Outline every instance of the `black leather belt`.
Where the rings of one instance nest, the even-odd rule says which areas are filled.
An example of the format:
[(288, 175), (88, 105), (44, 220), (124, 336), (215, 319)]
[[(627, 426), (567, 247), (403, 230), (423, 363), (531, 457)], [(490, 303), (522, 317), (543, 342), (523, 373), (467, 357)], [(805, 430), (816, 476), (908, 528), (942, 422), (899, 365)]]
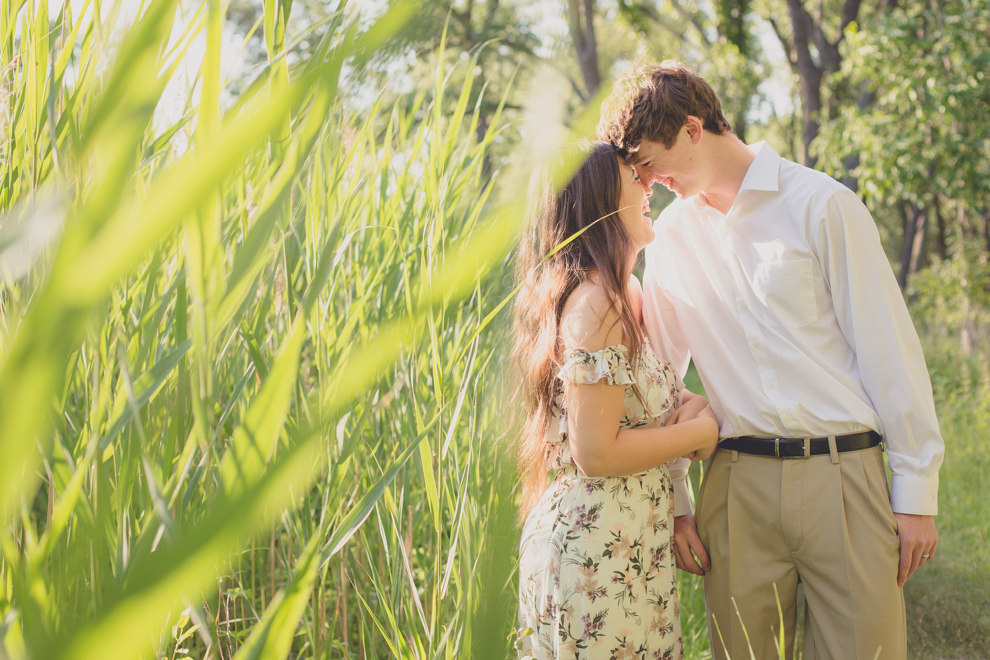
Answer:
[[(723, 439), (719, 444), (718, 448), (738, 451), (742, 453), (783, 458), (797, 458), (809, 455), (830, 454), (828, 437), (800, 438), (765, 438), (748, 436)], [(835, 436), (836, 449), (839, 453), (873, 448), (881, 443), (882, 437), (874, 431), (855, 433)], [(810, 451), (806, 453), (805, 442), (810, 443)]]

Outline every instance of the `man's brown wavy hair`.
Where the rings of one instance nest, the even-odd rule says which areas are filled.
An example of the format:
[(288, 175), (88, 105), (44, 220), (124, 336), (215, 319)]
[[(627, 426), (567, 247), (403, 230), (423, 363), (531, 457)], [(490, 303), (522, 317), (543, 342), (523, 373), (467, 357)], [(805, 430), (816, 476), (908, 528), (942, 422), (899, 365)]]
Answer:
[(634, 160), (643, 139), (661, 143), (669, 150), (673, 145), (689, 114), (698, 117), (703, 123), (704, 129), (718, 135), (732, 131), (724, 116), (719, 99), (708, 83), (692, 69), (678, 61), (668, 60), (658, 63), (646, 59), (634, 63), (630, 68), (614, 85), (609, 95), (602, 104), (601, 118), (597, 128), (598, 139), (612, 144), (627, 162)]

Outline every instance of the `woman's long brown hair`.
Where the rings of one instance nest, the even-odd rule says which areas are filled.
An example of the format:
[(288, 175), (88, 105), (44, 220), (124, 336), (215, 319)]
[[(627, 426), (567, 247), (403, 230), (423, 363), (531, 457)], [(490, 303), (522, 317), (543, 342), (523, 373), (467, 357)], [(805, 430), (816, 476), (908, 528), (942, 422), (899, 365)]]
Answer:
[[(586, 160), (563, 189), (557, 190), (546, 167), (537, 172), (531, 182), (529, 192), (528, 226), (517, 252), (516, 276), (521, 288), (515, 302), (513, 362), (521, 377), (515, 397), (525, 414), (518, 444), (518, 460), (522, 480), (521, 521), (525, 519), (546, 488), (548, 447), (544, 439), (551, 424), (556, 375), (562, 365), (563, 346), (559, 331), (562, 310), (570, 294), (596, 269), (611, 306), (619, 315), (630, 361), (634, 365), (643, 340), (643, 333), (638, 317), (629, 303), (627, 287), (633, 264), (630, 259), (631, 241), (618, 215), (622, 184), (616, 152), (610, 144), (596, 141), (588, 147)], [(583, 229), (583, 233), (554, 254), (549, 253)]]

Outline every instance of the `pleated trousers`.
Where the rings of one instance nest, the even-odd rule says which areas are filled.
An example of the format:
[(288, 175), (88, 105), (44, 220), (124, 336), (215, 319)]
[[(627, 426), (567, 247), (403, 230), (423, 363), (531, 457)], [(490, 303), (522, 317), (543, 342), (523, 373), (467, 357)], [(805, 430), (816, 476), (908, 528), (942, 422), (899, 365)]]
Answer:
[(776, 649), (781, 626), (776, 587), (783, 620), (785, 656), (791, 660), (795, 634), (798, 582), (802, 583), (806, 600), (804, 660), (874, 660), (878, 651), (882, 660), (906, 659), (906, 627), (903, 591), (897, 584), (899, 541), (880, 447), (839, 454), (833, 454), (787, 459), (749, 455), (722, 449), (709, 461), (698, 498), (696, 518), (699, 535), (711, 558), (711, 569), (703, 580), (713, 658), (749, 660), (751, 650), (758, 660), (780, 657)]

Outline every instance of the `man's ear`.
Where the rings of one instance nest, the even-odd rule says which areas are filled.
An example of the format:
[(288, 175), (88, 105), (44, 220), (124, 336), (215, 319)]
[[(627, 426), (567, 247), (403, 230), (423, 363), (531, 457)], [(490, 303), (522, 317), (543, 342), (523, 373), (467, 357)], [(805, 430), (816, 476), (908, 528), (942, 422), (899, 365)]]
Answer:
[(688, 115), (685, 119), (684, 127), (687, 131), (690, 141), (694, 144), (699, 144), (702, 139), (704, 131), (704, 124), (701, 119), (693, 115)]

